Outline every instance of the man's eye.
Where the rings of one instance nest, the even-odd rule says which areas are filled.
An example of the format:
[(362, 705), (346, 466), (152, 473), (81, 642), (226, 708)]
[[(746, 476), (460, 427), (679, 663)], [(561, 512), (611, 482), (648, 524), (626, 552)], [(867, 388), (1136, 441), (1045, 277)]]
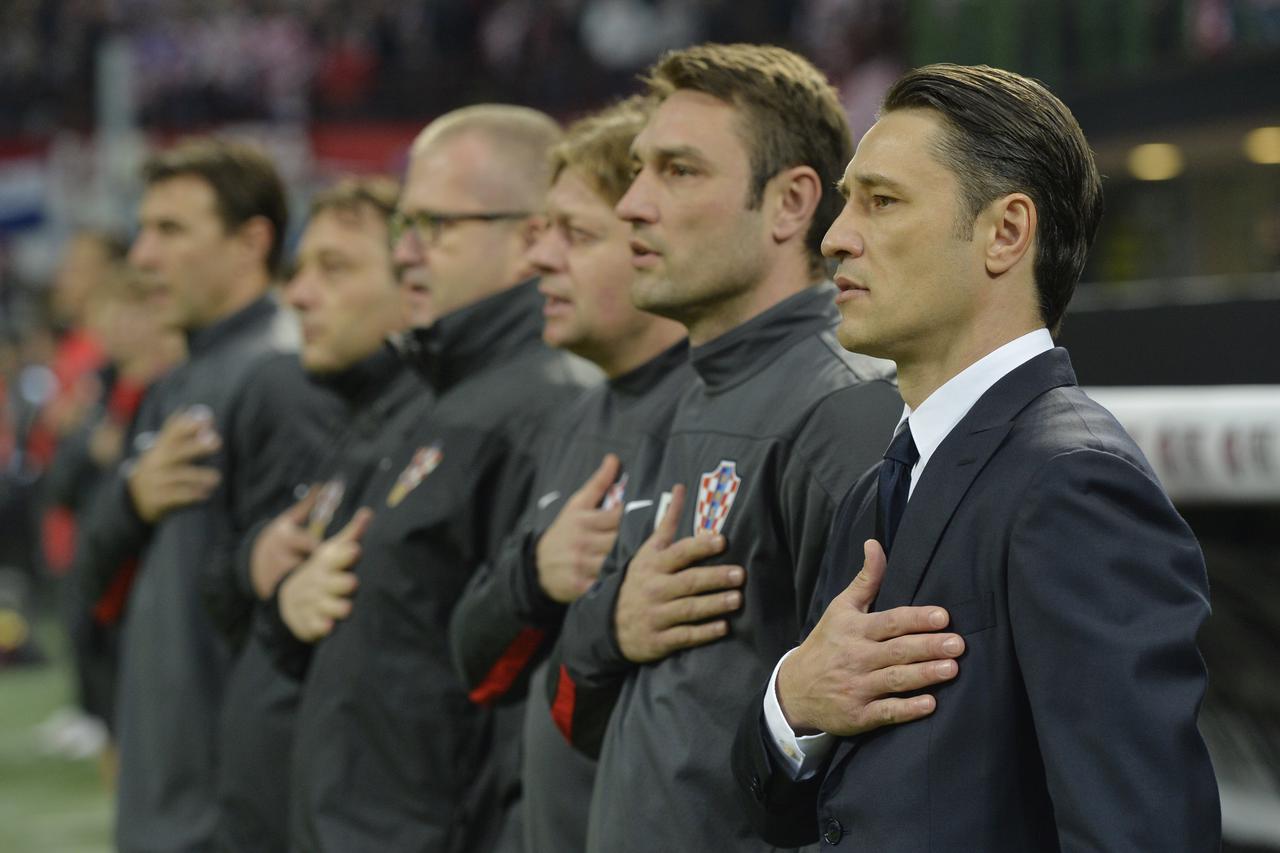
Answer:
[(669, 175), (676, 177), (692, 176), (695, 172), (690, 166), (676, 162), (672, 162), (667, 165), (666, 170)]
[(898, 201), (895, 198), (883, 195), (873, 195), (871, 199), (873, 208), (885, 208)]
[(595, 235), (588, 231), (578, 228), (571, 227), (567, 229), (568, 240), (571, 244), (578, 245), (589, 243), (595, 239)]

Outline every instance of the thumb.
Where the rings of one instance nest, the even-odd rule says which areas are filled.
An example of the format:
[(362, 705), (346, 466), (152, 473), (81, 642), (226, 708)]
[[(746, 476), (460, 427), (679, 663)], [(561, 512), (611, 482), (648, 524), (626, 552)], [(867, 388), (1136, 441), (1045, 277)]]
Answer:
[(358, 510), (350, 521), (333, 537), (334, 541), (349, 543), (356, 543), (361, 539), (373, 517), (373, 511), (365, 506)]
[(312, 510), (317, 502), (320, 490), (313, 485), (307, 489), (303, 497), (287, 510), (287, 517), (298, 526), (306, 524)]
[(570, 503), (583, 508), (596, 508), (602, 503), (609, 489), (616, 480), (619, 472), (620, 462), (619, 458), (613, 453), (608, 453), (604, 457), (600, 465), (596, 470), (571, 498)]
[(662, 550), (670, 546), (675, 540), (679, 525), (685, 494), (685, 486), (677, 484), (672, 487), (670, 501), (664, 515), (656, 523), (655, 527), (646, 544), (657, 550)]
[(864, 542), (864, 562), (862, 568), (842, 594), (853, 606), (864, 613), (869, 610), (879, 591), (884, 576), (887, 561), (882, 547), (876, 539), (869, 539)]

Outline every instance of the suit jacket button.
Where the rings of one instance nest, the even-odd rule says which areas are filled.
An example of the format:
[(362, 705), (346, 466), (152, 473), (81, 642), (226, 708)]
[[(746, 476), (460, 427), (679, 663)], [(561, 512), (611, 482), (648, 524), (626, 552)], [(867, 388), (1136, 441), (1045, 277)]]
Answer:
[(754, 798), (758, 801), (763, 801), (764, 797), (764, 792), (763, 785), (758, 774), (753, 774), (750, 781), (750, 790)]
[(843, 835), (843, 828), (840, 822), (834, 818), (827, 819), (824, 829), (823, 836), (824, 843), (835, 846), (839, 843)]

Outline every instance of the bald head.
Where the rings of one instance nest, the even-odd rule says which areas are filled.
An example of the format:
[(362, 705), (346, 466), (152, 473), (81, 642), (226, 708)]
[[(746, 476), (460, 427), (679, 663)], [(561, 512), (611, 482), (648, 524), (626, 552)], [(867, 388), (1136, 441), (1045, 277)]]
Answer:
[(458, 173), (479, 200), (495, 208), (540, 211), (551, 177), (548, 153), (563, 137), (559, 125), (545, 113), (526, 107), (501, 104), (481, 104), (458, 109), (445, 114), (426, 127), (415, 140), (410, 153), (412, 158), (431, 156), (447, 149), (461, 168)]
[(415, 140), (398, 206), (400, 221), (418, 223), (398, 236), (394, 256), (399, 280), (405, 289), (414, 325), (423, 325), (529, 278), (534, 272), (524, 255), (540, 230), (550, 177), (549, 150), (562, 138), (558, 125), (545, 114), (521, 106), (479, 105), (450, 112), (430, 124)]

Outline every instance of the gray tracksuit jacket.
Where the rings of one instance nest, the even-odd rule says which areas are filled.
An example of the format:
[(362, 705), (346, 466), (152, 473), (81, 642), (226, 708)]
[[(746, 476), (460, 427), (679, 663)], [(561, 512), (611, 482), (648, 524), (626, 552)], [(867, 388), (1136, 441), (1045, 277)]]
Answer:
[(569, 607), (548, 686), (556, 724), (583, 750), (600, 752), (597, 782), (589, 819), (587, 849), (593, 853), (666, 850), (763, 851), (773, 849), (756, 837), (740, 807), (728, 760), (738, 718), (780, 656), (791, 647), (806, 611), (836, 505), (861, 473), (880, 458), (902, 410), (889, 363), (845, 352), (831, 333), (838, 318), (831, 285), (825, 284), (796, 295), (715, 340), (691, 350), (691, 364), (699, 378), (680, 401), (657, 480), (667, 488), (682, 483), (687, 489), (678, 535), (713, 529), (727, 537), (727, 551), (708, 562), (745, 567), (744, 604), (730, 617), (727, 637), (640, 667), (627, 662), (616, 645), (612, 617), (626, 565), (653, 530), (661, 504), (625, 515), (616, 550), (597, 586)]
[(472, 580), (454, 612), (451, 627), (454, 661), (476, 703), (527, 702), (524, 713), (521, 771), (525, 853), (559, 853), (583, 849), (596, 762), (573, 749), (553, 725), (545, 690), (528, 691), (528, 685), (544, 680), (546, 654), (556, 639), (566, 607), (548, 598), (538, 584), (535, 550), (539, 540), (565, 507), (566, 501), (585, 483), (608, 452), (619, 456), (622, 471), (601, 506), (635, 506), (658, 499), (655, 477), (677, 402), (693, 378), (684, 341), (640, 366), (593, 389), (557, 420), (536, 460), (537, 472), (529, 506), (498, 554)]
[(189, 359), (150, 389), (136, 420), (131, 458), (145, 448), (169, 415), (194, 405), (207, 406), (224, 445), (206, 461), (222, 473), (222, 483), (210, 499), (173, 511), (151, 526), (137, 518), (121, 471), (93, 504), (83, 529), (84, 547), (102, 566), (116, 566), (133, 555), (140, 561), (124, 619), (117, 713), (120, 756), (120, 784), (117, 802), (116, 843), (124, 853), (208, 851), (216, 820), (215, 785), (217, 716), (233, 649), (226, 635), (244, 627), (246, 589), (237, 589), (223, 562), (222, 544), (292, 499), (292, 490), (327, 438), (329, 402), (306, 384), (295, 357), (280, 351), (279, 311), (267, 296), (232, 316), (188, 336)]

